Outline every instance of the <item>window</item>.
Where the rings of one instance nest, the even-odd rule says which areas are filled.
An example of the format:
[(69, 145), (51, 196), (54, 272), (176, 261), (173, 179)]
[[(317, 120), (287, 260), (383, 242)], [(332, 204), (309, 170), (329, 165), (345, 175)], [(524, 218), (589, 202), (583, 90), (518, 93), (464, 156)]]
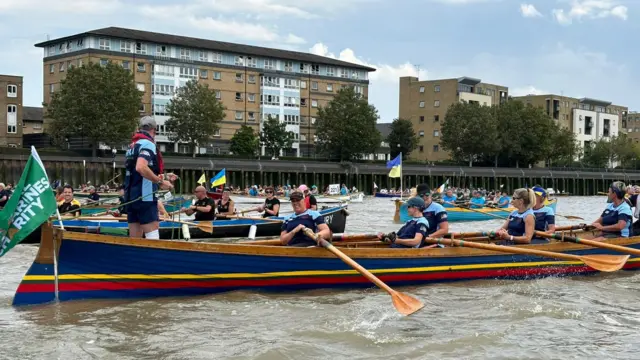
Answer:
[(344, 69), (340, 69), (340, 77), (345, 78), (349, 78), (349, 71), (350, 70), (342, 68)]
[(316, 142), (317, 142), (317, 135), (314, 134), (313, 137), (313, 141)]
[(261, 96), (261, 104), (264, 105), (274, 105), (278, 106), (280, 105), (280, 101), (279, 96), (275, 95), (271, 95), (263, 94)]
[(163, 45), (157, 45), (156, 50), (156, 55), (162, 57), (168, 57), (167, 47)]
[(248, 76), (248, 82), (254, 84), (256, 83), (256, 75), (252, 74), (251, 74), (249, 75)]
[(419, 103), (419, 107), (422, 108), (426, 107), (425, 106), (425, 102), (424, 101), (420, 101)]
[(215, 90), (216, 99), (220, 100), (222, 99), (222, 95), (220, 90)]
[(104, 50), (110, 50), (110, 41), (109, 39), (101, 38), (99, 40), (99, 49)]
[(306, 81), (302, 81), (301, 79), (300, 84), (300, 88), (306, 89)]
[(10, 133), (17, 133), (17, 106), (15, 105), (8, 105), (7, 108), (7, 132)]
[(213, 136), (220, 137), (220, 129), (216, 129), (213, 134)]
[(327, 92), (332, 92), (333, 90), (333, 84), (327, 84)]
[(132, 53), (133, 51), (133, 46), (132, 42), (128, 41), (121, 41), (121, 44), (120, 51), (128, 53)]
[(434, 88), (434, 92), (440, 92), (440, 85), (435, 85)]
[(49, 67), (49, 71), (52, 75), (55, 71), (55, 64), (50, 64)]
[(253, 112), (248, 112), (248, 121), (255, 121), (255, 113)]
[(297, 89), (299, 85), (298, 80), (285, 78), (284, 81), (284, 87), (286, 88), (293, 89)]
[(300, 137), (300, 141), (305, 142), (306, 142), (306, 136), (303, 134), (301, 134)]
[(146, 64), (142, 62), (138, 62), (137, 65), (137, 71), (140, 72), (146, 72)]
[(280, 82), (278, 77), (268, 76), (262, 76), (261, 79), (262, 86), (274, 87), (278, 87), (280, 86)]
[(422, 152), (424, 152), (424, 146), (420, 145), (419, 147), (419, 151)]
[(420, 93), (424, 93), (425, 89), (424, 86), (420, 86), (419, 91)]
[(164, 104), (154, 104), (154, 115), (161, 116), (166, 116), (167, 114), (166, 105)]
[(439, 115), (434, 115), (434, 122), (439, 122)]
[(284, 122), (285, 124), (294, 125), (299, 125), (300, 121), (300, 119), (298, 115), (284, 115)]
[(328, 66), (327, 69), (327, 76), (331, 76), (334, 77), (336, 72), (336, 68), (331, 66)]
[(317, 100), (312, 99), (311, 101), (311, 105), (313, 108), (317, 108), (318, 107), (318, 103)]
[(311, 66), (311, 73), (315, 75), (319, 75), (320, 71), (320, 66), (316, 64), (312, 65)]
[(204, 69), (200, 69), (200, 78), (207, 79), (208, 77), (208, 70)]
[(420, 122), (424, 122), (424, 116), (420, 116), (419, 118)]
[[(39, 123), (34, 123), (33, 125), (33, 129), (36, 130), (41, 130), (42, 128), (42, 123), (37, 122)], [(25, 127), (25, 125), (23, 122), (23, 127)]]
[(300, 101), (300, 106), (303, 107), (307, 105), (306, 98), (301, 98)]
[(188, 67), (181, 67), (180, 69), (180, 73), (179, 77), (181, 78), (196, 79), (198, 75), (197, 74), (197, 70), (196, 68)]
[(235, 114), (235, 119), (238, 120), (243, 120), (243, 112), (241, 111), (236, 111)]
[(222, 55), (219, 53), (213, 53), (212, 56), (212, 62), (215, 63), (222, 63)]
[(67, 61), (67, 69), (69, 69), (73, 68), (73, 65), (71, 61)]
[(18, 90), (17, 85), (8, 85), (7, 88), (7, 97), (17, 97), (17, 92)]
[(303, 73), (308, 74), (310, 72), (310, 68), (309, 64), (300, 63), (300, 72)]
[(265, 59), (264, 64), (264, 68), (268, 70), (275, 70), (277, 65), (276, 60), (270, 59)]
[(318, 90), (318, 83), (319, 82), (313, 81), (311, 83), (311, 89), (314, 90)]
[(438, 107), (440, 106), (440, 102), (439, 100), (435, 100), (434, 103), (434, 107)]
[(293, 66), (294, 66), (292, 61), (286, 61), (284, 65), (284, 71), (289, 72), (293, 72)]
[(244, 60), (243, 56), (236, 56), (234, 62), (235, 65), (238, 66), (244, 66)]
[(420, 130), (422, 131), (419, 131), (419, 135), (420, 137), (424, 137), (424, 131)]
[(143, 43), (139, 42), (136, 42), (136, 53), (139, 54), (146, 54), (147, 52), (147, 45)]
[(208, 55), (206, 51), (199, 51), (198, 53), (198, 57), (199, 61), (204, 62), (208, 61)]
[(221, 72), (217, 71), (214, 71), (213, 74), (213, 79), (216, 80), (221, 80)]
[(433, 132), (433, 136), (435, 137), (439, 137), (439, 130), (437, 129), (436, 128)]
[(102, 66), (106, 66), (108, 63), (108, 59), (100, 59), (100, 65)]
[(130, 62), (128, 61), (122, 61), (122, 67), (126, 70), (130, 70)]
[(352, 79), (358, 79), (358, 75), (359, 76), (357, 71), (353, 70), (352, 69), (351, 75)]
[(315, 117), (311, 117), (311, 123), (312, 125), (316, 123), (316, 118)]
[(283, 99), (283, 106), (286, 107), (296, 107), (296, 109), (299, 105), (298, 104), (298, 98), (294, 97), (289, 97), (285, 96)]
[(433, 145), (433, 152), (439, 152), (439, 145)]
[(242, 101), (243, 99), (243, 94), (240, 92), (236, 92), (235, 95), (235, 101)]
[(142, 92), (145, 92), (145, 84), (143, 83), (137, 83), (136, 86), (137, 89)]
[(180, 51), (180, 59), (185, 60), (190, 60), (191, 58), (191, 53), (190, 49), (181, 48)]
[(238, 82), (243, 82), (244, 78), (243, 80), (243, 74), (241, 73), (236, 73), (235, 76), (235, 81)]
[(248, 101), (251, 102), (255, 102), (255, 94), (253, 93), (249, 93), (247, 96)]
[(154, 75), (158, 75), (174, 77), (175, 72), (175, 68), (173, 66), (165, 65), (157, 65), (157, 64), (153, 66), (153, 71)]
[(139, 112), (142, 113), (146, 111), (146, 107), (144, 103), (141, 103), (139, 107)]
[(54, 93), (55, 89), (55, 85), (54, 84), (50, 84), (49, 87), (49, 89), (50, 93)]
[(54, 56), (55, 54), (55, 46), (50, 46), (48, 49), (48, 56)]
[(59, 64), (59, 72), (64, 72), (65, 70), (65, 64), (66, 63), (62, 62), (60, 63)]

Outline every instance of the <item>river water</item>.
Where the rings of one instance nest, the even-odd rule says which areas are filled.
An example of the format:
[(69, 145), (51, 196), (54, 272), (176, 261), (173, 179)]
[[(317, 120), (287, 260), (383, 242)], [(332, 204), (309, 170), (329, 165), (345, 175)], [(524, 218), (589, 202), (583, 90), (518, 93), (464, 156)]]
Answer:
[[(378, 289), (343, 291), (324, 290), (285, 294), (268, 294), (237, 292), (212, 296), (154, 299), (135, 301), (79, 301), (22, 309), (12, 308), (10, 303), (17, 285), (35, 256), (36, 247), (28, 245), (20, 245), (0, 259), (0, 359), (369, 359), (636, 359), (640, 348), (640, 274), (629, 272), (582, 277), (550, 278), (532, 281), (479, 281), (429, 285), (399, 289), (423, 300), (426, 305), (423, 310), (409, 317), (400, 316), (391, 304), (390, 297)], [(367, 199), (364, 203), (351, 203), (347, 232), (389, 231), (398, 229), (392, 222), (394, 207), (389, 199)], [(571, 197), (559, 199), (558, 214), (583, 216), (588, 222), (595, 219), (606, 205), (605, 197)], [(454, 223), (452, 231), (493, 230), (502, 222)], [(558, 218), (560, 224), (578, 223)]]

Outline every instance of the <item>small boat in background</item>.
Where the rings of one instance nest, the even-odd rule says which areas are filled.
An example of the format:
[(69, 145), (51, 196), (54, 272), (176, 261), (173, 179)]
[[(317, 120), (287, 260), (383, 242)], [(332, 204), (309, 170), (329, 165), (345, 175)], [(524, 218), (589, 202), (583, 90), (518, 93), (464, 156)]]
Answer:
[[(167, 212), (174, 212), (183, 208), (190, 206), (192, 199), (188, 199), (184, 197), (177, 197), (167, 201), (163, 201), (164, 206)], [(118, 205), (100, 205), (93, 207), (89, 206), (81, 208), (81, 213), (83, 216), (96, 214), (105, 212), (110, 210), (114, 211), (118, 209)]]

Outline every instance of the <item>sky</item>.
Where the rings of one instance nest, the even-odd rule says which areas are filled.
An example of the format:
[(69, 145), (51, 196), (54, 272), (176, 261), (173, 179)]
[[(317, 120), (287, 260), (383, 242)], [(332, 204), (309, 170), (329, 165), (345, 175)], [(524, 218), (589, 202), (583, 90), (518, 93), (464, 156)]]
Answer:
[(379, 110), (380, 122), (390, 122), (398, 116), (398, 79), (402, 76), (418, 76), (421, 80), (470, 76), (488, 83), (509, 86), (510, 96), (551, 93), (574, 97), (590, 97), (629, 107), (631, 111), (640, 110), (640, 100), (635, 88), (640, 72), (640, 49), (633, 41), (638, 37), (640, 25), (635, 16), (640, 8), (639, 0), (427, 0), (15, 0), (0, 0), (0, 73), (24, 76), (24, 106), (41, 106), (43, 97), (42, 72), (43, 50), (32, 46), (37, 42), (110, 26), (114, 26), (302, 51), (375, 67), (377, 71), (370, 74), (370, 102)]

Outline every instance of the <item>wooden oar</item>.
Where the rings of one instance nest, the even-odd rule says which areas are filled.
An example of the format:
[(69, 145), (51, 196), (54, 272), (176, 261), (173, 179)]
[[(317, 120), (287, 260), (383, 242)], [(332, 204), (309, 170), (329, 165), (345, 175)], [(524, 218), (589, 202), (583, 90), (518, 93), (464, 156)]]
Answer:
[(282, 223), (284, 221), (280, 219), (261, 218), (253, 217), (248, 217), (233, 215), (228, 215), (226, 216), (222, 216), (218, 218), (221, 219), (231, 219), (250, 220), (256, 220), (270, 222)]
[(411, 296), (394, 290), (381, 280), (335, 247), (329, 242), (315, 234), (312, 230), (305, 228), (304, 231), (305, 235), (317, 241), (319, 245), (331, 252), (376, 285), (387, 292), (392, 298), (393, 304), (398, 311), (404, 315), (409, 315), (419, 310), (424, 307), (424, 304), (419, 300)]
[[(446, 238), (452, 238), (450, 237), (459, 238), (464, 238), (484, 236), (491, 237), (495, 237), (495, 231), (481, 231), (479, 232), (454, 232), (448, 233), (443, 236)], [(581, 225), (574, 225), (560, 226), (556, 227), (555, 231), (558, 232), (562, 231), (581, 230), (586, 230), (591, 227), (583, 224)]]
[(126, 221), (127, 219), (126, 215), (124, 215), (120, 217), (98, 216), (80, 216), (76, 217), (62, 216), (62, 220), (76, 220), (95, 221), (110, 221), (108, 220), (117, 221)]
[(196, 227), (204, 232), (206, 232), (212, 234), (213, 232), (213, 227), (214, 229), (213, 223), (205, 222), (196, 223), (178, 220), (166, 219), (164, 219), (161, 221), (178, 223)]
[(564, 236), (561, 234), (556, 233), (552, 234), (536, 231), (536, 236), (548, 238), (568, 242), (573, 242), (578, 244), (582, 244), (594, 247), (611, 250), (619, 252), (624, 253), (640, 256), (640, 249), (638, 249), (602, 242), (579, 238), (577, 237)]
[(532, 255), (559, 259), (573, 261), (580, 261), (592, 268), (604, 272), (613, 272), (619, 270), (623, 267), (630, 256), (626, 255), (614, 256), (616, 255), (588, 255), (582, 256), (527, 248), (523, 248), (515, 246), (509, 246), (468, 242), (459, 240), (447, 239), (438, 239), (426, 238), (425, 241), (429, 243), (440, 244), (452, 246), (477, 248), (487, 250), (508, 253), (517, 254)]

